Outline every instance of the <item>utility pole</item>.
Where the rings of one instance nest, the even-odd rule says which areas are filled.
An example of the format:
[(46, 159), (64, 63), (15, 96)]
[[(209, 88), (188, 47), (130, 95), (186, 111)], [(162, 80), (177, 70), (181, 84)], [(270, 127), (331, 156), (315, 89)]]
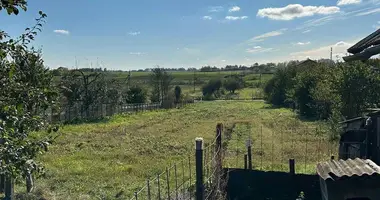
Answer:
[(195, 81), (196, 76), (195, 72), (196, 74), (196, 70), (194, 67), (193, 74), (193, 91), (195, 94)]
[(78, 69), (78, 65), (77, 58), (75, 55), (75, 69)]
[(330, 58), (331, 62), (333, 59), (332, 57), (333, 53), (333, 48), (331, 46)]

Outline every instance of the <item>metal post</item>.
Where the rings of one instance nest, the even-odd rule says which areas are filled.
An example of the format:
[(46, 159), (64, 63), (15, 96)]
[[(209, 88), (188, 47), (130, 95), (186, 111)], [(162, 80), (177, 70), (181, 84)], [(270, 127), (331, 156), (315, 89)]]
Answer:
[(150, 200), (151, 200), (151, 196), (150, 187), (150, 182), (148, 178), (147, 183), (147, 199)]
[(309, 130), (305, 131), (305, 162), (304, 171), (306, 175), (307, 161), (307, 155), (308, 157), (307, 150), (307, 143), (310, 141), (307, 139), (307, 135), (308, 131)]
[(291, 175), (295, 175), (295, 160), (293, 159), (289, 159), (289, 172)]
[(189, 163), (188, 162), (189, 166), (189, 198), (192, 199), (191, 194), (191, 188), (192, 178), (191, 163), (191, 156), (189, 156), (189, 161), (188, 159)]
[(158, 190), (158, 199), (161, 200), (161, 195), (160, 182), (160, 175), (157, 176)]
[(247, 164), (248, 160), (248, 156), (246, 153), (244, 156), (244, 169), (247, 170), (248, 168), (248, 162)]
[(261, 151), (260, 156), (260, 168), (262, 171), (263, 159), (263, 134), (262, 136), (263, 132), (263, 129), (261, 125), (261, 132), (260, 130), (261, 134), (261, 138), (260, 136), (261, 140), (260, 138), (261, 141), (260, 144), (261, 142), (260, 153)]
[(5, 175), (1, 174), (0, 177), (0, 193), (3, 193), (4, 191), (4, 190), (5, 184), (4, 186), (5, 180)]
[(169, 178), (169, 170), (170, 169), (166, 168), (166, 174), (167, 188), (167, 192), (168, 200), (172, 199), (170, 197), (170, 185), (169, 181), (170, 183)]
[(136, 192), (134, 193), (135, 199), (136, 200), (138, 200), (138, 193)]
[(203, 138), (196, 138), (195, 143), (196, 154), (195, 152), (196, 159), (196, 200), (203, 200), (204, 198), (203, 178)]
[(185, 169), (184, 171), (185, 164), (184, 166), (184, 162), (182, 159), (182, 185), (181, 183), (182, 187), (182, 195), (185, 195), (185, 184), (184, 186), (185, 182), (185, 171), (184, 173)]
[(247, 139), (246, 147), (247, 145), (248, 160), (248, 169), (252, 170), (252, 154), (251, 139), (249, 139), (248, 141)]
[(5, 178), (5, 189), (4, 187), (5, 192), (5, 196), (3, 200), (13, 200), (14, 198), (14, 191), (13, 178), (8, 176), (8, 177)]
[(178, 183), (177, 170), (177, 166), (175, 163), (174, 167), (175, 173), (175, 181), (176, 195), (176, 200), (178, 200)]

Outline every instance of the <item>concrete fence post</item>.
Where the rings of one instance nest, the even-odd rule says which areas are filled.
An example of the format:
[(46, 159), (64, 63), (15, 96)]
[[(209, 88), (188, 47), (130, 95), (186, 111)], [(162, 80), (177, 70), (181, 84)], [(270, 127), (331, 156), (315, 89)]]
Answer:
[(203, 200), (204, 198), (204, 194), (203, 175), (203, 138), (196, 138), (195, 140), (195, 144), (196, 154), (195, 152), (196, 160), (196, 200)]
[(248, 160), (248, 169), (252, 170), (253, 166), (252, 168), (252, 143), (250, 138), (249, 140), (247, 140), (246, 144), (247, 148)]

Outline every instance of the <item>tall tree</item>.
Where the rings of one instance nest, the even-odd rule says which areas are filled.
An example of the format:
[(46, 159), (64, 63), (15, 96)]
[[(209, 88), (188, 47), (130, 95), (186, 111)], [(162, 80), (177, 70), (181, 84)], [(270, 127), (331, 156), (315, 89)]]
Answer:
[(152, 86), (152, 90), (151, 101), (154, 102), (162, 102), (166, 99), (167, 99), (169, 92), (171, 88), (171, 83), (173, 79), (173, 77), (164, 69), (158, 66), (152, 70), (150, 78), (150, 83)]
[(64, 77), (63, 88), (64, 89), (63, 93), (68, 101), (68, 105), (73, 105), (73, 102), (80, 101), (82, 104), (82, 113), (85, 113), (86, 117), (90, 117), (90, 107), (95, 103), (100, 101), (104, 95), (105, 89), (105, 83), (102, 74), (97, 72), (88, 74), (85, 73), (81, 70), (72, 70), (67, 76), (69, 77)]

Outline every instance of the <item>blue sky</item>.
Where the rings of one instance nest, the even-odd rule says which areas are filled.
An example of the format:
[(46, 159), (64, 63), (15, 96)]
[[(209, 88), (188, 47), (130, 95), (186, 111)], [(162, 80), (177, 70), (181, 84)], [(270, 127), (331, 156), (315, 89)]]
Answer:
[(47, 66), (54, 68), (61, 66), (73, 68), (77, 59), (78, 67), (100, 66), (110, 69), (120, 69), (124, 70), (154, 67), (156, 65), (163, 67), (200, 67), (204, 65), (223, 66), (227, 64), (247, 64), (284, 61), (309, 58), (316, 59), (329, 57), (329, 49), (333, 46), (334, 58), (344, 55), (348, 47), (380, 27), (380, 0), (267, 0), (263, 1), (253, 0), (194, 0), (188, 1), (180, 0), (115, 0), (111, 1), (99, 0), (29, 0), (29, 10), (16, 16), (7, 16), (3, 11), (0, 15), (1, 29), (16, 37), (28, 26), (32, 25), (40, 9), (49, 16), (42, 32), (33, 45), (42, 48), (44, 59)]

